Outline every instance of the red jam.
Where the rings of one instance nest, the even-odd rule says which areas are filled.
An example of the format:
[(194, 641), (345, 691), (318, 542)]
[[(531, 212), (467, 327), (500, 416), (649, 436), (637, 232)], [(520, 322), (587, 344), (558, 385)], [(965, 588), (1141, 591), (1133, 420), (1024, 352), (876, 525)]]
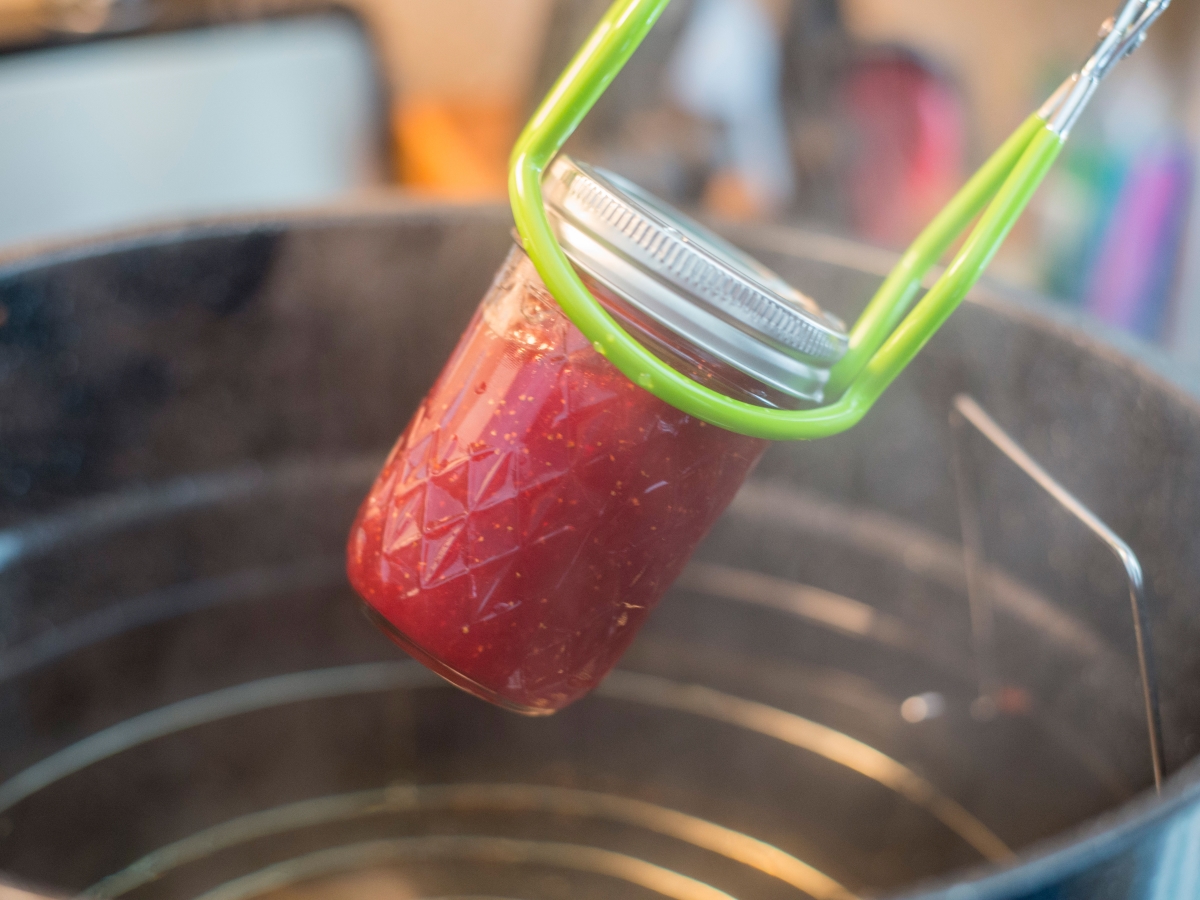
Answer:
[(460, 687), (507, 708), (540, 715), (559, 710), (595, 687), (621, 656), (652, 609), (725, 507), (765, 448), (765, 442), (725, 431), (683, 414), (632, 383), (590, 345), (550, 298), (527, 257), (515, 248), (436, 383), (397, 443), (359, 513), (348, 544), (348, 576), (386, 632), (409, 653)]

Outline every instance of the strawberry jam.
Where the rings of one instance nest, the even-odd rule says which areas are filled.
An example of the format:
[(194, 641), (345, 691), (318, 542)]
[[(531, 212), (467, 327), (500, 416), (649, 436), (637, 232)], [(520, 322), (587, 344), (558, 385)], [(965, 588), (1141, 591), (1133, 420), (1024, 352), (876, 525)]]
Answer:
[(766, 447), (764, 443), (695, 420), (634, 385), (593, 347), (550, 299), (525, 253), (515, 249), (443, 371), (388, 458), (353, 527), (348, 548), (348, 575), (384, 630), (407, 651), (461, 688), (526, 714), (554, 712), (588, 692), (612, 668)]

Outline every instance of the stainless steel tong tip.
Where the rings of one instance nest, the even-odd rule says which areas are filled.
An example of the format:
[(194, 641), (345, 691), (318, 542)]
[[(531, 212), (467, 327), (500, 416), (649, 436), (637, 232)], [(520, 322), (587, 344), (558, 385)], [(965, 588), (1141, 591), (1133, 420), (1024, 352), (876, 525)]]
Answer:
[(1132, 54), (1144, 43), (1149, 28), (1170, 5), (1171, 0), (1125, 0), (1118, 12), (1101, 24), (1099, 42), (1082, 68), (1061, 87), (1042, 108), (1041, 113), (1047, 120), (1051, 129), (1065, 139), (1094, 94), (1100, 83), (1118, 62)]
[(1117, 14), (1104, 21), (1100, 31), (1100, 41), (1080, 73), (1100, 80), (1106, 77), (1116, 63), (1132, 54), (1144, 43), (1149, 28), (1168, 7), (1172, 0), (1126, 0)]

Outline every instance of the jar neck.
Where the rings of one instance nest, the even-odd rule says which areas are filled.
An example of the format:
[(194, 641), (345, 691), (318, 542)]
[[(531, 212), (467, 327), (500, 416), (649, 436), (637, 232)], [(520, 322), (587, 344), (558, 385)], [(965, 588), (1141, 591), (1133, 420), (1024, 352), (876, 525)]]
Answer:
[[(806, 407), (805, 401), (786, 394), (737, 369), (646, 315), (583, 269), (575, 266), (577, 274), (591, 293), (618, 323), (635, 339), (668, 365), (700, 384), (734, 399), (768, 408), (797, 409)], [(532, 269), (532, 263), (518, 244), (517, 252), (522, 254), (524, 262)], [(533, 274), (542, 290), (546, 290), (535, 270)]]

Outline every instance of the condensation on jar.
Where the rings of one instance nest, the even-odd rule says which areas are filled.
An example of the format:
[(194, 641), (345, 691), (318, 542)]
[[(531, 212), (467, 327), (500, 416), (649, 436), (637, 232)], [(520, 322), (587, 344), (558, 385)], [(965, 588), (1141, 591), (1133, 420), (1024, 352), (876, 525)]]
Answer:
[[(443, 371), (392, 451), (358, 514), (348, 542), (348, 575), (376, 623), (405, 650), (451, 682), (487, 700), (526, 714), (550, 714), (586, 694), (612, 668), (762, 454), (767, 443), (720, 429), (680, 412), (625, 378), (562, 313), (520, 246), (513, 248)], [(761, 405), (795, 407), (819, 400), (829, 365), (846, 349), (842, 325), (742, 253), (616, 177), (561, 158), (546, 177), (545, 193), (558, 238), (594, 295), (631, 334), (680, 372), (730, 396)]]

